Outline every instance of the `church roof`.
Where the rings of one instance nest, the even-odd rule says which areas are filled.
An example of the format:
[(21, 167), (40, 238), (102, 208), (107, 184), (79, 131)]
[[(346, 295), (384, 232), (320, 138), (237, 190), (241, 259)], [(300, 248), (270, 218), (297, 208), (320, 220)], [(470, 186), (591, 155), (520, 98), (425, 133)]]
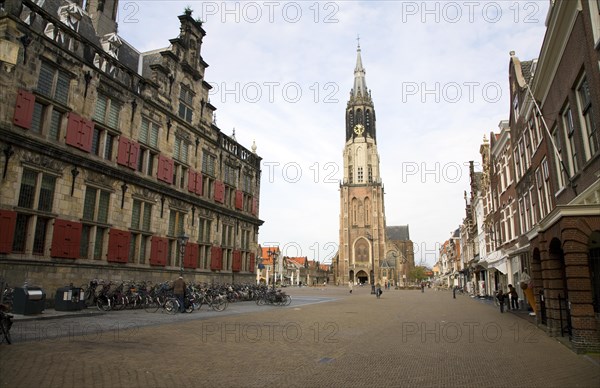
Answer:
[(402, 225), (398, 226), (386, 226), (386, 235), (388, 240), (405, 241), (410, 240), (409, 229), (409, 225)]

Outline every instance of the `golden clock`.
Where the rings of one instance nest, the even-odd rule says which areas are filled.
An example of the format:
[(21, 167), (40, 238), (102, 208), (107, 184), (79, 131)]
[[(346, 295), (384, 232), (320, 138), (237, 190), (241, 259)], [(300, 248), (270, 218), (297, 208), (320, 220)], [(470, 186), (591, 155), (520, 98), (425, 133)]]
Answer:
[(358, 124), (354, 126), (354, 132), (359, 136), (363, 134), (364, 130), (364, 126), (362, 124)]

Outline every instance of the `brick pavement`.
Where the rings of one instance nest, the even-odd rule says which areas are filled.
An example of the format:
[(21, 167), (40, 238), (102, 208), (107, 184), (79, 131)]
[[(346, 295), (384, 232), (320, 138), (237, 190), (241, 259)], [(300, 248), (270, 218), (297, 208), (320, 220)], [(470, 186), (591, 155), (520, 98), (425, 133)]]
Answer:
[(0, 387), (70, 387), (162, 386), (284, 387), (426, 386), (492, 386), (531, 387), (598, 386), (600, 382), (600, 366), (594, 359), (576, 354), (529, 323), (512, 314), (501, 314), (489, 305), (475, 302), (467, 297), (452, 298), (450, 293), (388, 290), (378, 301), (367, 288), (355, 287), (352, 296), (345, 287), (287, 289), (293, 295), (336, 297), (333, 302), (278, 308), (268, 307), (258, 312), (191, 320), (175, 315), (170, 324), (137, 328), (133, 330), (87, 337), (70, 337), (0, 346)]

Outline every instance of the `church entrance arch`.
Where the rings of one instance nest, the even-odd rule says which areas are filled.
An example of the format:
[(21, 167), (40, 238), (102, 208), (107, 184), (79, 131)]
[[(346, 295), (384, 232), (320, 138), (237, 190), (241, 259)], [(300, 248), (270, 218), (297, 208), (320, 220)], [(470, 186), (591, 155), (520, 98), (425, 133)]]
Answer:
[(362, 270), (358, 272), (357, 271), (356, 276), (358, 283), (363, 284), (368, 284), (368, 278), (369, 280), (368, 274), (364, 271)]

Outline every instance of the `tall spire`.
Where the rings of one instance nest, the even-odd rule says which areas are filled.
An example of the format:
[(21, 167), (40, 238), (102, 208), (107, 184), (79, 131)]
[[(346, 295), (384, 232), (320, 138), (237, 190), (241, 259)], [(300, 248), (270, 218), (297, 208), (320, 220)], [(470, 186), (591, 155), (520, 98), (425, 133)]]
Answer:
[(354, 72), (354, 87), (352, 93), (354, 98), (361, 97), (365, 98), (368, 94), (368, 88), (367, 90), (365, 75), (366, 73), (362, 63), (360, 43), (359, 40), (361, 38), (357, 38), (358, 42), (357, 49), (357, 57), (356, 66)]

